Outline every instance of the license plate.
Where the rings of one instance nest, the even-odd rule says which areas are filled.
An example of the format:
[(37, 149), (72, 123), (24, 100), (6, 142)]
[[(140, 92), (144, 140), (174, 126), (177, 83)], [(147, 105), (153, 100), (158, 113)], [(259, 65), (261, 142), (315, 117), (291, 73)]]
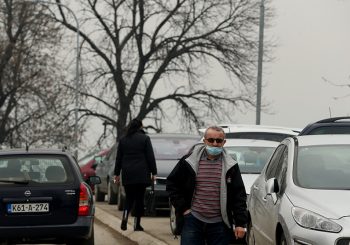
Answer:
[(17, 204), (7, 204), (7, 212), (10, 213), (42, 213), (49, 212), (49, 203), (19, 203)]

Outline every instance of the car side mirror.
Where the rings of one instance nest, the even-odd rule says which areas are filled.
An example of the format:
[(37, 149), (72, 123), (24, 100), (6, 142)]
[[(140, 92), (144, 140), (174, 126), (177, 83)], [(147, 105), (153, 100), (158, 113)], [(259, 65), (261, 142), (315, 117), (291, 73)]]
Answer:
[(89, 183), (94, 185), (102, 183), (101, 182), (101, 180), (99, 176), (90, 176), (88, 179)]
[(277, 194), (279, 190), (279, 186), (278, 182), (276, 178), (272, 178), (268, 180), (265, 187), (266, 195), (271, 195), (273, 202), (275, 205), (277, 201)]

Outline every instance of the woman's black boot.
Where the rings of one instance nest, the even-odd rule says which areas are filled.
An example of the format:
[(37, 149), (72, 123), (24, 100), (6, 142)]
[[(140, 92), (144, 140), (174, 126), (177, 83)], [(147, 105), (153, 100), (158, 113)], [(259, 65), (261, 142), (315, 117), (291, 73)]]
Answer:
[(125, 230), (123, 231), (127, 230), (128, 216), (128, 211), (126, 210), (124, 210), (121, 224), (121, 230)]
[(134, 220), (134, 231), (144, 231), (143, 227), (140, 225), (141, 217), (135, 217)]

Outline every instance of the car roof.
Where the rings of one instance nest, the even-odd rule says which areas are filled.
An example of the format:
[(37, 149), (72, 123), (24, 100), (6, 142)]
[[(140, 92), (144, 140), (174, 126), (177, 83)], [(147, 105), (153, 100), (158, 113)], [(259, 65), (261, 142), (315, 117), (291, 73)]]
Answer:
[[(261, 132), (276, 133), (280, 133), (294, 135), (298, 135), (301, 130), (301, 129), (297, 128), (285, 127), (280, 126), (264, 125), (244, 124), (219, 124), (218, 126), (222, 127), (224, 129), (225, 133), (246, 132)], [(199, 131), (203, 134), (206, 129), (207, 128), (205, 128), (199, 129)]]
[(73, 154), (67, 150), (65, 149), (60, 149), (40, 148), (31, 148), (27, 149), (21, 148), (11, 148), (7, 149), (1, 149), (0, 151), (0, 155), (25, 155), (40, 154), (44, 154), (48, 155), (49, 154), (58, 155), (56, 154), (63, 155), (72, 156), (73, 158)]
[(187, 138), (194, 139), (198, 139), (198, 140), (202, 137), (199, 135), (193, 134), (175, 133), (150, 133), (146, 135), (148, 135), (152, 138), (180, 138), (189, 139)]
[(306, 135), (298, 136), (294, 137), (298, 140), (298, 145), (301, 146), (307, 146), (316, 145), (314, 146), (323, 145), (335, 145), (340, 144), (338, 145), (345, 144), (350, 144), (350, 139), (349, 135), (341, 134), (328, 134), (326, 135)]
[(346, 116), (342, 117), (336, 117), (326, 118), (309, 124), (304, 128), (301, 131), (299, 135), (304, 135), (309, 134), (315, 129), (323, 127), (330, 127), (335, 126), (333, 127), (341, 126), (345, 126), (350, 127), (350, 116)]
[(279, 144), (279, 142), (275, 141), (265, 140), (247, 139), (226, 139), (226, 143), (225, 143), (224, 147), (233, 146), (247, 146), (264, 147), (277, 147)]

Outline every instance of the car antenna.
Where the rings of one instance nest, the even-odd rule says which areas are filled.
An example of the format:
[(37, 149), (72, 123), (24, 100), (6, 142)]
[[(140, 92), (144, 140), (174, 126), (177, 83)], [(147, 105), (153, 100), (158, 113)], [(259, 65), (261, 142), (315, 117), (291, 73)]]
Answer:
[(26, 148), (25, 148), (28, 153), (29, 147), (29, 145), (27, 141), (26, 143)]
[(329, 106), (329, 117), (331, 118), (332, 117), (331, 114), (331, 108)]

